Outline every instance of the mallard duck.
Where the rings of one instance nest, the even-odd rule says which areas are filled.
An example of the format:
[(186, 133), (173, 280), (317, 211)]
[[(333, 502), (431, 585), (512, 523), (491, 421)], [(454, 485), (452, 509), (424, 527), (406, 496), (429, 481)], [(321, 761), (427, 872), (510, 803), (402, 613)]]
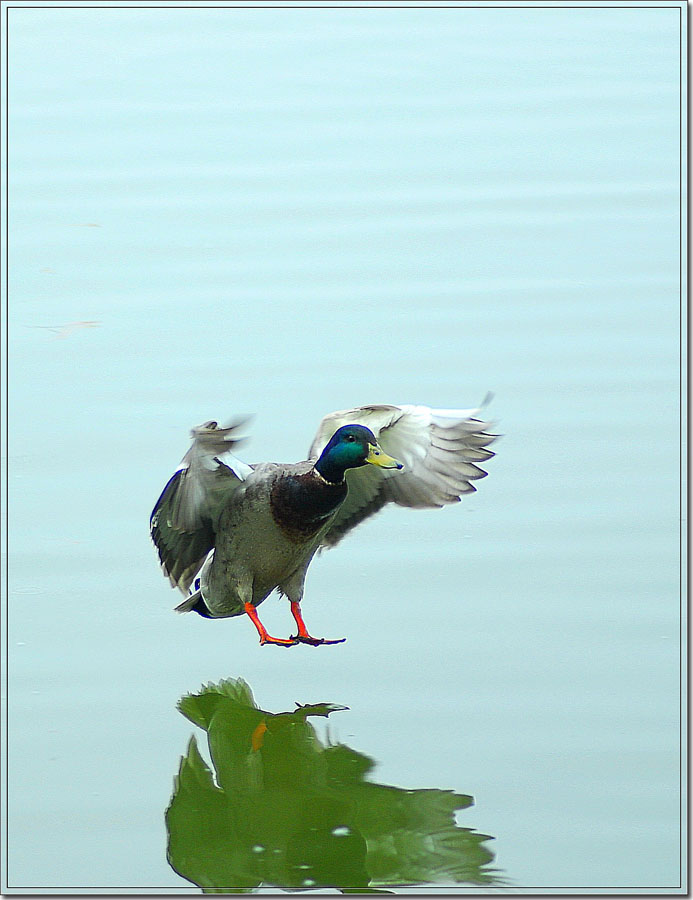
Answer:
[[(346, 533), (387, 504), (418, 508), (443, 507), (476, 490), (472, 482), (488, 474), (477, 465), (495, 454), (486, 448), (498, 437), (485, 431), (489, 424), (476, 418), (481, 409), (434, 409), (423, 406), (370, 405), (330, 413), (322, 419), (305, 461), (292, 464), (262, 463), (249, 466), (230, 453), (242, 437), (242, 421), (221, 428), (214, 420), (192, 429), (192, 445), (156, 503), (150, 519), (151, 534), (166, 576), (187, 598), (175, 609), (179, 612), (195, 611), (208, 619), (247, 615), (257, 629), (261, 644), (288, 646), (303, 643), (315, 646), (343, 641), (312, 637), (303, 621), (301, 609), (306, 572), (317, 550), (336, 545)], [(288, 598), (298, 632), (287, 639), (270, 636), (258, 617), (257, 607), (275, 589)]]

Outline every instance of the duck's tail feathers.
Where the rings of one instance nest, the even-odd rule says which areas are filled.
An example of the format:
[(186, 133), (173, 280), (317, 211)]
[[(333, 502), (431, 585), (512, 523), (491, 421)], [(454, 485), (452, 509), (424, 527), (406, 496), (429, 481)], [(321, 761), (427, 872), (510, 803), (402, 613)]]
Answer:
[(181, 603), (174, 608), (174, 611), (178, 613), (186, 613), (194, 610), (197, 604), (201, 599), (201, 592), (197, 590), (197, 592), (189, 596)]
[(200, 590), (198, 590), (181, 603), (175, 607), (174, 611), (180, 613), (186, 613), (192, 611), (196, 612), (203, 617), (208, 618), (212, 618), (205, 603)]

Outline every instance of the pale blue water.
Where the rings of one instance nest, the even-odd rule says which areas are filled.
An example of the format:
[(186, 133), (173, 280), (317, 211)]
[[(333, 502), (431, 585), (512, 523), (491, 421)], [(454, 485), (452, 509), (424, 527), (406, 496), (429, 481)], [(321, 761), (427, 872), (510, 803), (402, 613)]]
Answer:
[[(677, 891), (681, 876), (679, 411), (682, 260), (680, 44), (685, 47), (685, 5), (444, 9), (22, 8), (9, 9), (9, 737), (7, 890), (190, 890), (166, 863), (164, 815), (178, 763), (194, 727), (175, 710), (177, 698), (209, 681), (242, 675), (267, 711), (323, 700), (350, 707), (329, 720), (332, 735), (378, 761), (377, 781), (401, 787), (450, 789), (476, 798), (458, 823), (494, 837), (495, 865), (516, 890)], [(260, 648), (250, 622), (173, 615), (176, 597), (158, 571), (147, 528), (152, 504), (187, 448), (188, 427), (208, 419), (255, 413), (246, 461), (303, 459), (322, 414), (371, 401), (470, 407), (494, 390), (490, 412), (505, 435), (476, 496), (443, 511), (386, 510), (313, 564), (303, 610), (314, 633), (349, 639), (336, 647)], [(285, 633), (289, 611), (272, 598), (261, 608), (268, 625)]]

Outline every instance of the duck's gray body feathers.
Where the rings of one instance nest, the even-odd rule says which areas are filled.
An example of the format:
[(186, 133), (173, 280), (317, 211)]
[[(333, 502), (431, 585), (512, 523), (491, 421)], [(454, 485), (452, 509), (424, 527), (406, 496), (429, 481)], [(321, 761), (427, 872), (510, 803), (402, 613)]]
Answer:
[(314, 460), (294, 464), (264, 463), (249, 467), (249, 473), (241, 480), (228, 470), (218, 469), (207, 478), (216, 494), (216, 504), (191, 524), (192, 531), (179, 532), (172, 524), (169, 514), (181, 504), (180, 493), (185, 490), (184, 472), (176, 473), (159, 500), (152, 517), (152, 531), (165, 571), (172, 582), (185, 592), (193, 585), (190, 596), (178, 608), (181, 612), (193, 609), (201, 597), (210, 616), (215, 618), (242, 615), (245, 602), (257, 607), (276, 587), (291, 599), (300, 600), (307, 568), (347, 493), (346, 484), (330, 485), (313, 470)]
[(292, 599), (300, 599), (306, 571), (346, 492), (346, 487), (320, 484), (312, 473), (312, 462), (291, 465), (265, 463), (258, 465), (233, 495), (233, 500), (220, 513), (216, 526), (217, 541), (213, 559), (200, 587), (206, 606), (213, 617), (230, 616), (243, 614), (245, 601), (257, 607), (276, 587)]

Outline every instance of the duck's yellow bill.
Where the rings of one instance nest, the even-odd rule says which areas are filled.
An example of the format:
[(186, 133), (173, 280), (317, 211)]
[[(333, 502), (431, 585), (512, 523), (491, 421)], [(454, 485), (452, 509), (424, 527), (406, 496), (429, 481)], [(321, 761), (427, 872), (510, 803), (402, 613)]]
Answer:
[(385, 454), (379, 446), (371, 443), (369, 446), (369, 452), (365, 462), (384, 468), (391, 469), (403, 469), (403, 464), (389, 455)]

